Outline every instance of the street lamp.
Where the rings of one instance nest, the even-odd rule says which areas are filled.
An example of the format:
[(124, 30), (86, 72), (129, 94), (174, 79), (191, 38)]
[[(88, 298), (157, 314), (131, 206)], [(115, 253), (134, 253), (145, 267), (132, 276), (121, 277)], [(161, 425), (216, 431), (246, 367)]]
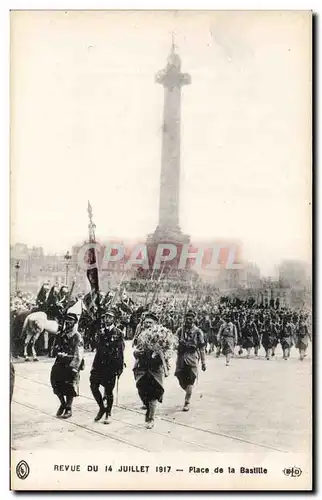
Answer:
[(70, 261), (72, 258), (72, 257), (69, 252), (70, 251), (67, 251), (64, 257), (64, 258), (66, 262), (66, 286), (68, 283), (68, 277)]
[(16, 293), (18, 290), (18, 279), (19, 275), (20, 263), (21, 262), (17, 261), (15, 266), (16, 274), (15, 272), (16, 286)]

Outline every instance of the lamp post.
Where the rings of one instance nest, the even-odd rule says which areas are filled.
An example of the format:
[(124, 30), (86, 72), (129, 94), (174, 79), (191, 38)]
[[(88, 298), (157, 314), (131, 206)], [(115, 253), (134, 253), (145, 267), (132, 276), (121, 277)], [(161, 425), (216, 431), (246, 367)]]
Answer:
[(20, 263), (21, 262), (17, 261), (15, 267), (16, 272), (15, 270), (16, 289), (16, 293), (18, 290), (18, 281), (19, 275)]
[(69, 252), (70, 251), (67, 251), (64, 257), (64, 258), (66, 262), (66, 286), (68, 283), (68, 277), (70, 261), (72, 257)]

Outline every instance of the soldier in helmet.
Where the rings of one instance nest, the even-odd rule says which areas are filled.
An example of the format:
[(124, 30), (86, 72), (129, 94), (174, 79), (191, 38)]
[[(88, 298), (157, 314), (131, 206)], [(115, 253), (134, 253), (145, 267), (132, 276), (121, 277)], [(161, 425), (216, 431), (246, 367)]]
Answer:
[[(90, 375), (90, 387), (93, 395), (99, 407), (99, 410), (94, 420), (99, 422), (105, 414), (104, 424), (110, 423), (111, 414), (113, 403), (113, 391), (118, 377), (122, 374), (124, 366), (124, 350), (125, 346), (122, 333), (115, 325), (115, 319), (116, 311), (113, 309), (108, 309), (102, 313), (101, 320), (101, 326), (96, 345), (96, 353), (94, 358)], [(104, 399), (100, 390), (100, 385), (104, 388)], [(104, 400), (107, 402), (105, 407)]]
[(206, 371), (205, 350), (205, 342), (203, 333), (194, 323), (195, 315), (191, 310), (186, 314), (183, 327), (178, 328), (176, 333), (179, 342), (178, 349), (175, 375), (178, 379), (180, 387), (185, 391), (185, 400), (183, 408), (183, 411), (189, 411), (193, 387), (198, 374), (198, 368), (199, 356), (201, 360), (202, 371)]
[(83, 357), (84, 353), (84, 348), (82, 336), (77, 330), (78, 318), (76, 314), (70, 313), (66, 315), (61, 335), (56, 336), (56, 341), (57, 357), (51, 371), (51, 384), (54, 392), (61, 403), (56, 415), (57, 417), (68, 418), (72, 417), (72, 404), (75, 397), (79, 395), (79, 381), (80, 377), (79, 372), (83, 369), (84, 363)]

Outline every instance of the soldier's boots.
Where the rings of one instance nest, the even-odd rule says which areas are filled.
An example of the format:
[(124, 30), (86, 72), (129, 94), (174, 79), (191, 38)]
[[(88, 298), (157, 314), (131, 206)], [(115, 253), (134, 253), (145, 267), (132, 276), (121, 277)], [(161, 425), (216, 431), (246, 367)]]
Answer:
[(59, 408), (56, 414), (57, 417), (61, 417), (65, 411), (66, 409), (66, 407), (64, 403), (62, 403)]
[(72, 408), (73, 396), (67, 396), (66, 399), (67, 399), (66, 404), (66, 408), (62, 418), (67, 419), (71, 417), (72, 415)]
[(155, 422), (154, 420), (157, 403), (156, 401), (149, 401), (147, 405), (148, 410), (147, 413), (146, 418), (147, 426), (146, 424), (147, 429), (152, 429), (154, 426)]
[(106, 397), (106, 402), (105, 417), (104, 424), (110, 424), (111, 422), (111, 413), (113, 405), (113, 394), (107, 394)]
[(106, 408), (103, 406), (102, 405), (99, 409), (99, 410), (95, 418), (94, 419), (95, 423), (96, 422), (100, 421), (102, 417), (103, 417), (106, 412)]
[(67, 407), (63, 416), (64, 419), (67, 419), (71, 417), (72, 415), (72, 409), (69, 407)]
[(144, 404), (141, 408), (141, 409), (146, 410), (145, 417), (145, 422), (149, 422), (150, 414), (150, 407), (148, 402)]
[(66, 402), (64, 396), (58, 396), (59, 399), (61, 404), (60, 405), (56, 414), (57, 418), (62, 417), (63, 414), (66, 409)]
[(111, 416), (110, 411), (109, 413), (106, 409), (105, 414), (104, 424), (106, 425), (111, 423)]
[(185, 402), (183, 409), (183, 411), (188, 412), (190, 408), (190, 404), (192, 393), (192, 385), (188, 385), (186, 389)]

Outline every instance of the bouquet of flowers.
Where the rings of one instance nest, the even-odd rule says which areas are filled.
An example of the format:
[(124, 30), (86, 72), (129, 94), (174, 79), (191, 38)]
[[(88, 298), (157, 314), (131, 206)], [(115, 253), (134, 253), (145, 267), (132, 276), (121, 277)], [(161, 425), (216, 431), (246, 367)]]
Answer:
[(139, 343), (138, 348), (142, 351), (149, 351), (158, 354), (162, 357), (167, 361), (171, 358), (172, 352), (176, 349), (178, 345), (178, 341), (176, 336), (168, 329), (161, 325), (157, 324), (150, 328), (145, 330), (140, 333), (139, 339)]

